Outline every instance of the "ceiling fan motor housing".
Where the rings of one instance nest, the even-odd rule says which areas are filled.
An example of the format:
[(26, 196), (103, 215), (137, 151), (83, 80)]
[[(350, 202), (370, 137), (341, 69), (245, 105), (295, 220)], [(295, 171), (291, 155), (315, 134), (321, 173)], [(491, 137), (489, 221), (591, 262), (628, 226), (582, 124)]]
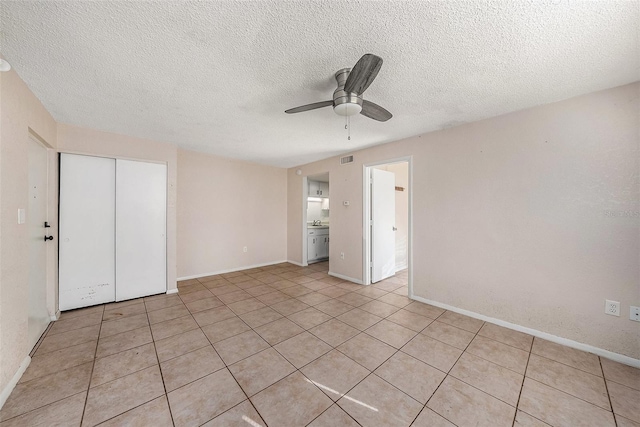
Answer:
[(361, 96), (353, 92), (349, 93), (344, 91), (345, 84), (351, 70), (350, 68), (343, 68), (335, 73), (335, 77), (339, 87), (333, 92), (333, 107), (336, 114), (344, 116), (349, 116), (361, 113), (363, 100)]

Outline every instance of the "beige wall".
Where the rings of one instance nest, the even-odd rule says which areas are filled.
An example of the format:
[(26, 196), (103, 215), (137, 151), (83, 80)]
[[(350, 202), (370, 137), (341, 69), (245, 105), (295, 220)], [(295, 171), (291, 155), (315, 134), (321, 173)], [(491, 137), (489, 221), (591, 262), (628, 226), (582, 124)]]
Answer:
[[(257, 265), (280, 262), (286, 259), (287, 207), (287, 169), (266, 166), (178, 149), (178, 277), (200, 276)], [(242, 251), (246, 245), (247, 253)]]
[(173, 145), (164, 143), (78, 127), (65, 124), (58, 124), (58, 151), (109, 157), (163, 162), (167, 164), (168, 185), (167, 204), (167, 281), (169, 290), (176, 288), (176, 273), (177, 269), (176, 246), (176, 205), (177, 173), (177, 148)]
[[(288, 255), (294, 262), (301, 259), (301, 211), (302, 177), (329, 170), (331, 179), (331, 240), (330, 271), (359, 280), (362, 276), (362, 194), (363, 164), (406, 156), (413, 157), (413, 264), (414, 295), (640, 359), (640, 323), (629, 321), (629, 305), (640, 305), (640, 169), (639, 164), (640, 84), (636, 83), (355, 152), (355, 163), (341, 166), (337, 157), (288, 170)], [(622, 302), (621, 317), (604, 315), (604, 298)], [(607, 211), (629, 211), (632, 217), (608, 216)], [(345, 251), (345, 261), (333, 255)], [(350, 206), (343, 206), (343, 200), (350, 200)], [(302, 176), (295, 174), (296, 169), (302, 169)]]
[[(12, 71), (0, 73), (0, 391), (4, 390), (30, 350), (28, 342), (28, 232), (26, 224), (17, 225), (17, 209), (28, 207), (28, 167), (27, 146), (30, 133), (53, 148), (57, 146), (55, 121), (16, 73)], [(48, 290), (50, 295), (55, 287), (56, 272), (50, 268), (56, 264), (49, 263), (48, 272)], [(50, 221), (55, 215), (52, 209), (57, 204), (49, 198)], [(49, 259), (55, 256), (53, 249), (56, 245), (50, 245)], [(48, 304), (51, 312), (55, 311), (55, 304)], [(55, 159), (54, 150), (51, 150), (51, 159)], [(51, 171), (51, 176), (55, 176), (55, 171)]]

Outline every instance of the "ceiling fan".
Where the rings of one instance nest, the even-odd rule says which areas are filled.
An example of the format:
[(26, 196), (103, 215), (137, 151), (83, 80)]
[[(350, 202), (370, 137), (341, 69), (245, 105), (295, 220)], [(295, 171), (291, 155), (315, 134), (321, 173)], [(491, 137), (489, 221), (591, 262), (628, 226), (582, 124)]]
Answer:
[(285, 113), (292, 114), (312, 110), (329, 106), (333, 106), (334, 112), (339, 115), (346, 116), (354, 115), (359, 113), (365, 116), (375, 120), (384, 122), (392, 118), (392, 114), (382, 107), (372, 102), (363, 99), (362, 94), (370, 85), (376, 77), (381, 67), (383, 62), (381, 58), (372, 54), (366, 54), (361, 57), (353, 68), (344, 68), (336, 72), (335, 76), (338, 86), (333, 95), (333, 100), (319, 102), (301, 106), (286, 110)]

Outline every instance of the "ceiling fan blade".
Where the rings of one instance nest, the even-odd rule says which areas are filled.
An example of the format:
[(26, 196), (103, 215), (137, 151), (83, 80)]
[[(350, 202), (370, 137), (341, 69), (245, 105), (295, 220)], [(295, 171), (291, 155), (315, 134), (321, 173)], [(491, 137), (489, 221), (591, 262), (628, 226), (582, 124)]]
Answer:
[(391, 113), (382, 107), (372, 102), (363, 99), (362, 111), (359, 113), (365, 116), (378, 121), (384, 122), (388, 120), (393, 117)]
[(332, 100), (329, 101), (324, 101), (305, 105), (289, 109), (284, 112), (290, 114), (297, 113), (312, 110), (325, 107), (334, 105)]
[(345, 92), (351, 93), (354, 92), (360, 95), (366, 90), (376, 77), (382, 65), (383, 61), (380, 57), (372, 54), (364, 54), (358, 61), (351, 71), (346, 81), (344, 88)]

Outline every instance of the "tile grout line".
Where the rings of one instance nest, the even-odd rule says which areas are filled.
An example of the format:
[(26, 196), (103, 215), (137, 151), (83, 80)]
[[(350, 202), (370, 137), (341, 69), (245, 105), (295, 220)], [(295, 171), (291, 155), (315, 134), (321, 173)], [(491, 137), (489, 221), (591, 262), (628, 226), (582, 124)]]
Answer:
[[(582, 373), (591, 375), (596, 377), (599, 378), (605, 379), (604, 374), (604, 372), (602, 376), (597, 375), (593, 373), (577, 367), (568, 364), (534, 352), (531, 352), (531, 354), (536, 356), (537, 357), (563, 365), (563, 366), (571, 368), (581, 372)], [(595, 353), (590, 353), (586, 352), (587, 354), (591, 354), (597, 357), (598, 357), (598, 363), (600, 366), (600, 356), (593, 354)]]
[(157, 364), (163, 386), (164, 392), (164, 398), (165, 398), (171, 419), (172, 424), (175, 426), (175, 423), (172, 411), (171, 406), (169, 402), (168, 394), (163, 373), (162, 375), (162, 370), (154, 338), (149, 317), (149, 313), (146, 309), (146, 303), (145, 305), (145, 309), (147, 317), (148, 325), (151, 336), (152, 343), (154, 348), (154, 352), (156, 357)]
[[(338, 351), (350, 360), (353, 360), (343, 353), (341, 352), (335, 347), (330, 344), (325, 342), (321, 338), (317, 337), (307, 329), (302, 328), (305, 329), (301, 332), (297, 334), (282, 341), (281, 342), (287, 341), (287, 340), (299, 335), (305, 332), (307, 332), (314, 336), (316, 338), (323, 342), (324, 342), (331, 347), (331, 350), (330, 350), (326, 352), (314, 359), (310, 361), (304, 365), (299, 368), (294, 365), (277, 349), (273, 346), (267, 342), (270, 346), (270, 348), (274, 350), (282, 357), (292, 366), (295, 368), (295, 371), (289, 374), (284, 377), (253, 394), (253, 396), (254, 396), (267, 389), (275, 384), (292, 375), (298, 372), (304, 377), (306, 378), (305, 374), (300, 370), (305, 367), (334, 350)], [(338, 406), (337, 400), (335, 401), (322, 390), (314, 384), (312, 382), (312, 385), (324, 395), (332, 401), (331, 405), (315, 418), (310, 421), (310, 423), (323, 414), (327, 410), (332, 406), (335, 404), (336, 405), (341, 408), (339, 404)], [(342, 394), (345, 395), (351, 390), (356, 387), (359, 383), (363, 381), (373, 373), (373, 371), (369, 371), (369, 369), (365, 367), (364, 367), (369, 373), (368, 375), (364, 377), (361, 381), (356, 384), (346, 393)], [(262, 336), (252, 327), (248, 325), (246, 325), (250, 327), (253, 332), (257, 334), (262, 338)], [(266, 349), (263, 350), (245, 358), (241, 360), (245, 360), (248, 358), (263, 351), (264, 351), (268, 350)], [(329, 320), (336, 319), (336, 317), (332, 316), (330, 317), (332, 318), (320, 324), (323, 324), (329, 321)], [(353, 417), (347, 412), (343, 410), (347, 415), (353, 419)], [(291, 319), (288, 319), (288, 317), (283, 315), (283, 318), (285, 318), (294, 323)], [(277, 319), (273, 321), (265, 324), (265, 325), (271, 323), (282, 319)], [(249, 400), (253, 406), (253, 403), (247, 394), (247, 396)], [(255, 408), (258, 413), (261, 413), (255, 407), (254, 405), (254, 410)], [(308, 329), (311, 329), (320, 325), (316, 325), (311, 328)], [(298, 312), (293, 312), (295, 313), (290, 313), (290, 315), (297, 313)], [(231, 374), (234, 378), (233, 373), (229, 370)], [(292, 299), (296, 299), (298, 298), (292, 297), (290, 298)], [(307, 309), (306, 307), (305, 309), (299, 311), (303, 311)], [(362, 333), (365, 331), (361, 331), (358, 333)], [(239, 362), (241, 361), (236, 361), (238, 362), (234, 362), (234, 364)], [(283, 313), (277, 312), (281, 315)], [(355, 363), (359, 364), (358, 362), (354, 361)], [(261, 418), (262, 416), (264, 422), (264, 418), (261, 414)], [(259, 327), (264, 326), (264, 325), (260, 325)], [(245, 390), (240, 387), (243, 391)], [(360, 425), (357, 421), (355, 422)], [(226, 366), (226, 362), (222, 361), (224, 362)], [(324, 313), (327, 314), (328, 316), (328, 313)], [(312, 307), (314, 306), (309, 306)], [(242, 313), (245, 314), (247, 313)], [(228, 370), (228, 365), (227, 368)], [(246, 396), (246, 391), (245, 394)], [(266, 425), (266, 420), (265, 423)]]
[[(95, 365), (97, 353), (98, 345), (100, 339), (100, 335), (102, 328), (102, 320), (98, 331), (98, 335), (96, 343), (96, 348), (94, 353), (94, 357), (92, 363), (91, 372), (89, 376), (89, 381), (87, 387), (86, 394), (82, 414), (80, 418), (81, 426), (86, 412), (86, 408), (88, 401), (88, 397), (91, 386), (91, 382)], [(104, 316), (104, 305), (102, 308), (102, 316)]]
[[(327, 315), (331, 316), (331, 318), (324, 322), (318, 325), (316, 325), (308, 329), (305, 329), (301, 332), (297, 334), (282, 341), (281, 342), (285, 341), (301, 334), (304, 332), (308, 332), (316, 338), (323, 342), (324, 342), (331, 347), (331, 350), (330, 350), (314, 359), (310, 361), (306, 364), (300, 368), (294, 367), (297, 370), (290, 374), (272, 384), (271, 384), (263, 389), (254, 394), (254, 395), (259, 393), (275, 384), (292, 375), (296, 372), (296, 371), (301, 373), (300, 374), (304, 376), (304, 373), (301, 372), (301, 369), (307, 366), (322, 357), (334, 350), (335, 350), (342, 354), (357, 364), (361, 366), (369, 372), (369, 374), (347, 391), (347, 393), (344, 393), (343, 396), (345, 395), (359, 384), (360, 383), (370, 376), (370, 375), (374, 373), (373, 371), (369, 371), (369, 369), (368, 368), (361, 365), (356, 361), (352, 359), (347, 355), (343, 353), (339, 350), (338, 351), (337, 346), (334, 346), (321, 339), (321, 338), (316, 336), (313, 333), (309, 332), (309, 329), (312, 329), (325, 323), (331, 320), (335, 319), (339, 321), (341, 320), (336, 318), (339, 316), (332, 316), (327, 313), (322, 312)], [(326, 412), (329, 408), (335, 404), (336, 405), (341, 408), (340, 405), (337, 404), (337, 400), (335, 401), (329, 396), (316, 386), (316, 388), (322, 392), (325, 395), (332, 401), (332, 404), (324, 411), (320, 414), (319, 413), (318, 417), (322, 415), (322, 413)], [(385, 320), (390, 316), (394, 314), (398, 311), (402, 309), (404, 307), (400, 307), (400, 308), (392, 313), (385, 317), (381, 317), (381, 319), (369, 327), (369, 328), (377, 324), (383, 320)], [(279, 352), (274, 346), (268, 343), (272, 349), (273, 348), (277, 353), (291, 364), (286, 357)], [(412, 397), (408, 395), (403, 391), (399, 389), (392, 384), (388, 383), (388, 384), (413, 400), (416, 400)], [(393, 354), (378, 366), (378, 367), (385, 363), (389, 359), (399, 351), (401, 350), (397, 349), (396, 349), (392, 346), (390, 346), (396, 350)], [(382, 341), (377, 338), (367, 334), (367, 335), (376, 340), (381, 342), (386, 345), (390, 345)], [(304, 309), (297, 312), (291, 313), (288, 315), (292, 315), (301, 311), (303, 311), (309, 308), (313, 308), (316, 306), (310, 306)], [(262, 338), (262, 336), (252, 327), (248, 325), (246, 326), (248, 326), (257, 334)], [(359, 332), (356, 336), (362, 333), (366, 332), (358, 329), (359, 328), (353, 328), (355, 329), (359, 331)], [(327, 302), (331, 300), (336, 300), (341, 297), (336, 297), (324, 302)], [(267, 322), (265, 325), (272, 323), (276, 321), (282, 319), (277, 319), (271, 322)], [(293, 321), (286, 316), (283, 315), (284, 317), (282, 318), (285, 318), (294, 323)], [(353, 419), (353, 417), (347, 412), (343, 410), (347, 415)], [(380, 296), (379, 298), (380, 298), (390, 293), (391, 292), (386, 292), (385, 294)], [(356, 291), (350, 291), (340, 296), (343, 296), (347, 294)], [(259, 352), (241, 360), (244, 360), (256, 354), (261, 353)], [(291, 297), (290, 295), (290, 299), (295, 299), (299, 301), (296, 297)], [(385, 380), (384, 380), (377, 375), (375, 376), (386, 382)], [(358, 307), (353, 307), (348, 311), (350, 311)], [(352, 338), (354, 337), (352, 337), (345, 341), (345, 342)], [(332, 286), (338, 286), (336, 285), (329, 285)], [(323, 303), (320, 303), (316, 305), (319, 305)], [(265, 326), (261, 325), (257, 327)], [(340, 343), (338, 346), (342, 344), (344, 343)], [(267, 349), (263, 350), (261, 351), (266, 351)], [(239, 361), (235, 362), (233, 363), (238, 363)], [(421, 403), (416, 401), (416, 402), (420, 404)], [(372, 299), (372, 301), (374, 300), (376, 299)], [(269, 306), (267, 305), (267, 307), (271, 307)], [(282, 313), (278, 313), (282, 315)], [(419, 333), (418, 331), (416, 335)], [(396, 324), (395, 322), (392, 323)], [(313, 420), (310, 421), (313, 422)], [(314, 292), (316, 291), (311, 291)], [(276, 304), (278, 303), (273, 303)], [(351, 304), (346, 304), (349, 305)], [(242, 313), (245, 314), (247, 313)], [(374, 313), (369, 313), (372, 314)], [(403, 325), (398, 325), (401, 326)]]
[(512, 427), (516, 425), (515, 424), (519, 408), (520, 400), (522, 393), (524, 385), (524, 382), (527, 377), (526, 374), (528, 369), (528, 365), (531, 357), (533, 346), (535, 339), (535, 338), (531, 340), (531, 342), (527, 358), (527, 363), (526, 363), (522, 381), (519, 392), (518, 397), (516, 404), (516, 409), (514, 414), (514, 418), (512, 423)]
[[(337, 403), (342, 397), (347, 395), (347, 394), (372, 375), (374, 375), (386, 383), (411, 399), (422, 405), (422, 403), (418, 401), (414, 398), (405, 392), (394, 385), (390, 383), (376, 374), (375, 375), (375, 370), (376, 370), (383, 365), (400, 351), (402, 347), (400, 348), (396, 348), (385, 342), (379, 339), (368, 334), (365, 334), (375, 340), (393, 348), (396, 351), (393, 353), (373, 370), (369, 370), (369, 368), (361, 364), (337, 348), (337, 346), (332, 349), (337, 351), (346, 357), (350, 360), (361, 366), (369, 372), (365, 377), (340, 396), (340, 398), (333, 402), (340, 407), (344, 412), (352, 418), (352, 416)], [(302, 367), (304, 367), (312, 363), (316, 360), (330, 352), (327, 352), (307, 364)], [(383, 320), (386, 320), (388, 316), (383, 318), (379, 321), (374, 324), (374, 325), (378, 323)], [(422, 410), (418, 412), (418, 414), (416, 417), (420, 414), (426, 405), (425, 403)], [(412, 339), (420, 333), (419, 331)], [(388, 315), (390, 316), (394, 314), (395, 312)], [(360, 331), (360, 333), (365, 333), (364, 331)], [(422, 330), (426, 329), (427, 325)], [(346, 342), (353, 338), (353, 337), (348, 340), (344, 342)], [(414, 419), (412, 422), (415, 422), (415, 417)], [(304, 373), (300, 373), (304, 376)], [(320, 390), (325, 394), (324, 391)], [(334, 400), (329, 397), (332, 401)], [(407, 343), (411, 341), (410, 339)], [(342, 342), (339, 346), (343, 344)], [(409, 355), (407, 356), (414, 357)]]
[[(464, 348), (461, 353), (451, 367), (445, 374), (445, 376), (438, 386), (431, 395), (425, 404), (423, 409), (427, 408), (453, 424), (456, 425), (453, 421), (449, 420), (448, 418), (432, 409), (427, 406), (430, 401), (437, 392), (446, 379), (450, 376), (455, 379), (464, 383), (494, 398), (496, 398), (490, 394), (485, 392), (461, 380), (450, 374), (451, 371), (455, 366), (466, 351), (473, 340), (478, 336), (479, 332), (482, 328), (486, 322), (483, 321), (482, 325), (474, 335), (474, 336)], [(441, 317), (449, 310), (446, 310), (438, 316), (434, 321), (438, 320)], [(446, 343), (442, 344), (450, 345)], [(429, 325), (422, 330), (427, 328)], [(449, 325), (454, 327), (454, 325)], [(436, 341), (443, 342), (438, 340)], [(445, 323), (447, 322), (442, 322)], [(457, 328), (460, 329), (462, 328)], [(425, 363), (427, 362), (422, 362)], [(415, 423), (415, 418), (414, 421)]]
[[(236, 383), (238, 387), (242, 392), (245, 395), (246, 399), (258, 414), (260, 414), (260, 413), (255, 406), (249, 397), (246, 392), (241, 386), (238, 381), (229, 368), (229, 364), (228, 366), (217, 350), (214, 346), (214, 344), (209, 338), (205, 332), (203, 331), (201, 326), (199, 326), (200, 330), (203, 334), (218, 357), (222, 362), (224, 366), (225, 367), (220, 369), (214, 372), (218, 372), (223, 369), (226, 369), (228, 373), (229, 373)], [(209, 420), (202, 424), (205, 424), (214, 419), (222, 415), (228, 411), (243, 403), (245, 401), (244, 400), (240, 402), (239, 403), (215, 416)], [(265, 425), (265, 427), (269, 427), (261, 414), (260, 416)], [(239, 316), (237, 316), (240, 321), (241, 321), (250, 328), (252, 328), (243, 321)], [(207, 376), (206, 374), (205, 376), (201, 377), (196, 380), (192, 381), (191, 383), (201, 379)], [(220, 322), (214, 322), (215, 323), (213, 324), (218, 323)], [(237, 334), (233, 336), (236, 336), (240, 334)], [(183, 386), (180, 387), (184, 387), (184, 384)], [(210, 375), (212, 374), (207, 374)]]
[[(278, 313), (284, 317), (266, 323), (255, 328), (247, 324), (240, 316), (242, 316), (234, 312), (234, 318), (240, 319), (248, 328), (259, 336), (264, 340), (264, 339), (255, 329), (272, 323), (279, 320), (286, 319), (293, 323), (302, 328), (302, 331), (297, 334), (277, 343), (273, 345), (267, 342), (269, 347), (257, 352), (238, 361), (235, 361), (232, 365), (255, 355), (261, 352), (272, 348), (279, 354), (284, 357), (274, 346), (277, 345), (285, 341), (301, 334), (304, 332), (308, 332), (314, 337), (323, 342), (327, 342), (321, 338), (310, 332), (310, 330), (320, 326), (330, 321), (331, 320), (335, 319), (342, 322), (346, 324), (350, 327), (354, 327), (353, 326), (337, 318), (345, 313), (341, 313), (339, 316), (334, 316), (327, 313), (324, 313), (330, 316), (330, 319), (313, 326), (310, 328), (305, 328), (298, 324), (294, 321), (288, 317), (295, 314), (299, 312), (290, 313), (287, 317), (281, 314), (283, 313)], [(375, 374), (379, 378), (384, 381), (392, 387), (413, 400), (415, 399), (402, 390), (378, 376), (375, 372), (376, 370), (399, 352), (403, 350), (400, 350), (409, 342), (418, 335), (422, 333), (430, 325), (436, 320), (442, 316), (447, 311), (443, 311), (440, 315), (438, 315), (436, 319), (432, 319), (428, 317), (424, 316), (420, 314), (411, 312), (411, 313), (422, 316), (426, 318), (429, 318), (431, 322), (426, 326), (419, 331), (415, 331), (409, 328), (408, 329), (416, 333), (409, 341), (399, 348), (395, 348), (394, 346), (391, 346), (395, 351), (386, 359), (374, 369), (370, 371), (368, 368), (364, 367), (369, 373), (364, 378), (342, 395), (345, 395), (351, 391), (356, 387), (363, 381), (371, 376), (371, 374)], [(373, 324), (369, 326), (364, 330), (360, 330), (359, 328), (353, 328), (359, 332), (355, 336), (360, 335), (358, 334), (365, 333), (369, 337), (386, 345), (390, 345), (374, 336), (370, 335), (365, 331), (385, 320), (391, 321), (395, 325), (406, 328), (407, 327), (393, 321), (389, 319), (389, 317), (400, 311), (405, 309), (409, 304), (405, 305), (406, 306), (398, 307), (397, 305), (391, 304), (396, 310), (392, 313), (386, 316), (382, 317), (377, 321)], [(350, 338), (336, 346), (330, 345), (332, 344), (327, 343), (331, 349), (325, 353), (312, 360), (299, 368), (294, 367), (295, 371), (281, 379), (268, 386), (256, 393), (254, 395), (259, 393), (291, 375), (298, 371), (304, 376), (304, 374), (300, 371), (310, 364), (334, 350), (337, 350), (341, 354), (342, 354), (350, 360), (354, 361), (356, 363), (361, 366), (360, 364), (352, 359), (347, 355), (336, 348), (353, 338), (354, 337), (350, 337)], [(314, 305), (310, 305), (297, 298), (305, 295), (313, 293), (321, 293), (316, 290), (310, 289), (312, 288), (307, 288), (310, 292), (300, 295), (297, 297), (287, 294), (283, 292), (279, 289), (272, 288), (274, 292), (279, 292), (284, 294), (288, 297), (287, 300), (295, 300), (303, 303), (310, 306), (304, 309), (305, 310), (309, 308), (314, 308), (317, 310), (316, 306), (321, 304), (325, 302)], [(347, 312), (353, 310), (357, 308), (362, 310), (360, 307), (365, 304), (361, 304), (360, 306), (353, 306), (340, 300), (343, 296), (355, 293), (363, 296), (367, 296), (361, 294), (357, 291), (347, 290), (349, 289), (340, 288), (349, 291), (337, 297), (331, 297), (327, 302), (333, 300), (346, 304), (351, 307)], [(380, 300), (380, 298), (384, 298), (385, 296), (393, 294), (403, 296), (402, 294), (397, 294), (393, 292), (405, 285), (402, 285), (391, 291), (384, 289), (374, 288), (384, 292), (384, 294), (376, 298), (374, 298), (369, 302)], [(229, 366), (232, 366), (226, 364), (219, 355), (219, 354), (215, 348), (214, 345), (206, 334), (204, 334), (203, 327), (198, 324), (197, 328), (201, 330), (201, 331), (205, 336), (210, 345), (214, 348), (214, 350), (218, 356), (222, 361), (226, 369), (230, 372)], [(233, 375), (231, 374), (238, 385), (242, 391), (253, 407), (257, 410), (253, 404), (253, 403), (244, 390), (239, 384)], [(436, 393), (442, 382), (441, 382), (436, 389), (427, 402), (423, 405), (422, 410), (418, 412), (418, 416), (423, 412), (426, 407), (426, 405), (433, 395)], [(328, 410), (331, 406), (335, 405), (339, 407), (341, 406), (337, 404), (337, 400), (335, 401), (329, 397), (331, 401), (331, 405), (327, 409), (321, 413), (318, 417)], [(152, 336), (152, 341), (154, 344), (154, 348), (156, 351), (156, 359), (160, 368), (160, 364), (157, 352), (157, 348), (155, 346), (156, 341)], [(459, 361), (462, 356), (466, 351), (470, 344), (469, 343), (462, 352), (460, 356), (456, 360), (453, 366)], [(255, 310), (250, 311), (242, 314), (243, 315), (259, 310), (263, 308), (271, 308), (271, 305), (265, 304), (265, 307)], [(96, 353), (94, 353), (94, 358), (92, 368), (92, 372), (91, 376), (93, 375), (93, 369), (95, 366), (96, 358), (95, 356), (97, 352), (97, 345), (96, 347)], [(338, 282), (340, 283), (330, 285), (326, 288), (322, 289), (329, 289), (329, 287), (336, 287), (345, 282)], [(233, 407), (226, 410), (222, 412), (214, 417), (215, 418), (221, 415), (229, 410), (233, 408), (238, 405), (234, 405)], [(239, 284), (245, 283), (246, 281), (234, 283), (229, 282), (230, 286), (231, 285), (237, 286)], [(86, 406), (88, 399), (88, 389), (87, 391), (87, 396), (85, 399), (85, 405), (82, 416), (84, 417), (84, 410)], [(211, 296), (219, 299), (219, 297), (211, 292), (211, 289), (204, 287), (213, 295)], [(151, 326), (149, 320), (149, 311), (146, 311), (147, 319), (149, 325), (149, 329)], [(492, 341), (496, 341), (509, 346), (509, 344), (503, 343), (500, 341), (494, 340), (491, 338), (482, 336)], [(164, 378), (162, 379), (165, 392), (164, 396), (167, 396), (166, 386), (164, 383)], [(472, 342), (479, 334), (480, 328), (475, 334), (473, 339), (470, 342)], [(302, 284), (297, 283), (289, 287), (300, 286), (305, 286)], [(454, 376), (449, 373), (451, 370), (450, 368), (449, 372), (445, 373), (445, 378), (448, 376)], [(446, 323), (450, 326), (458, 329), (465, 330), (460, 328), (456, 326)], [(158, 324), (176, 319), (178, 318), (170, 319), (161, 322), (156, 323)], [(187, 308), (190, 316), (193, 318), (193, 313)], [(257, 297), (253, 295), (246, 299), (252, 298), (257, 300)], [(483, 390), (477, 389), (480, 391), (492, 397), (492, 395), (482, 391)], [(344, 411), (349, 417), (354, 418), (348, 412)], [(528, 359), (527, 362), (527, 366), (531, 353), (531, 351), (529, 351)], [(224, 307), (228, 307), (228, 305), (222, 301)], [(130, 412), (129, 411), (136, 408), (132, 408), (122, 413)], [(260, 282), (260, 279), (253, 278), (253, 280)], [(442, 342), (447, 345), (451, 345), (437, 339), (437, 341)], [(240, 276), (243, 273), (240, 273), (232, 277)], [(103, 315), (104, 317), (105, 308), (103, 305)], [(376, 315), (373, 313), (371, 313), (365, 310), (368, 314)], [(169, 337), (164, 338), (169, 338), (174, 336), (178, 334), (174, 334)], [(186, 353), (189, 353), (200, 349), (196, 349)], [(242, 291), (246, 292), (245, 288), (241, 288)], [(187, 305), (180, 299), (185, 307)], [(326, 394), (320, 389), (324, 396), (328, 394)], [(172, 308), (170, 307), (164, 307), (161, 309)], [(131, 316), (126, 316), (120, 319), (123, 319)], [(101, 320), (100, 331), (103, 322)], [(519, 392), (522, 393), (522, 385)], [(229, 338), (239, 335), (240, 334), (236, 334)], [(184, 314), (186, 315), (177, 318), (185, 317), (188, 315)], [(301, 274), (301, 276), (309, 276), (307, 275)], [(266, 286), (270, 285), (265, 283), (264, 285)], [(517, 404), (516, 406), (516, 415), (517, 413)], [(292, 280), (290, 279), (281, 279), (284, 280)], [(129, 332), (130, 331), (125, 331), (121, 333)], [(406, 355), (413, 358), (415, 357), (408, 355)], [(219, 322), (215, 322), (211, 324), (219, 323)], [(523, 382), (525, 376), (523, 374)], [(199, 380), (205, 376), (198, 378)], [(384, 301), (379, 301), (388, 304)], [(118, 319), (110, 319), (113, 320), (120, 320)], [(223, 319), (225, 320), (219, 321), (221, 322), (228, 319)], [(321, 279), (314, 279), (319, 281)], [(288, 361), (285, 356), (284, 359)], [(475, 388), (474, 386), (470, 385), (471, 387)], [(146, 310), (146, 303), (145, 305), (145, 311)], [(207, 311), (206, 310), (199, 310), (201, 311)], [(309, 281), (304, 283), (310, 283)], [(404, 351), (403, 354), (407, 354)], [(173, 360), (173, 358), (167, 360)], [(464, 381), (460, 381), (466, 384)], [(319, 270), (315, 273), (320, 272)], [(226, 285), (220, 285), (223, 286), (228, 286)], [(255, 285), (258, 286), (263, 286), (261, 285)], [(314, 272), (310, 274), (315, 274)], [(298, 275), (294, 277), (299, 277)], [(287, 289), (286, 287), (282, 289)], [(485, 323), (483, 321), (483, 326)], [(141, 345), (146, 345), (145, 343)], [(180, 357), (179, 355), (175, 357)], [(317, 390), (319, 388), (316, 386)], [(114, 354), (121, 353), (119, 352)], [(485, 360), (482, 357), (481, 359)], [(155, 311), (160, 309), (156, 309)], [(494, 362), (488, 361), (492, 363)], [(432, 365), (426, 364), (430, 366)], [(526, 374), (526, 367), (525, 372)], [(602, 370), (602, 364), (601, 367)], [(606, 379), (605, 382), (606, 385)], [(274, 273), (269, 273), (272, 274)], [(326, 294), (321, 294), (324, 295)], [(241, 301), (236, 301), (239, 302)], [(273, 303), (276, 304), (278, 303)], [(207, 326), (209, 325), (204, 325)], [(513, 347), (516, 348), (518, 347)], [(421, 362), (424, 363), (426, 362)], [(557, 362), (560, 363), (562, 362)], [(502, 365), (497, 365), (500, 366)], [(91, 377), (90, 379), (91, 382)], [(198, 380), (193, 380), (196, 381)], [(144, 402), (147, 403), (149, 402)], [(415, 422), (415, 417), (414, 420)], [(171, 412), (171, 408), (170, 409)]]
[(614, 420), (614, 425), (617, 427), (618, 423), (617, 418), (615, 414), (611, 399), (611, 397), (608, 388), (607, 380), (606, 380), (604, 371), (601, 359), (598, 355), (598, 359), (599, 363), (603, 376), (603, 380), (609, 403)]

